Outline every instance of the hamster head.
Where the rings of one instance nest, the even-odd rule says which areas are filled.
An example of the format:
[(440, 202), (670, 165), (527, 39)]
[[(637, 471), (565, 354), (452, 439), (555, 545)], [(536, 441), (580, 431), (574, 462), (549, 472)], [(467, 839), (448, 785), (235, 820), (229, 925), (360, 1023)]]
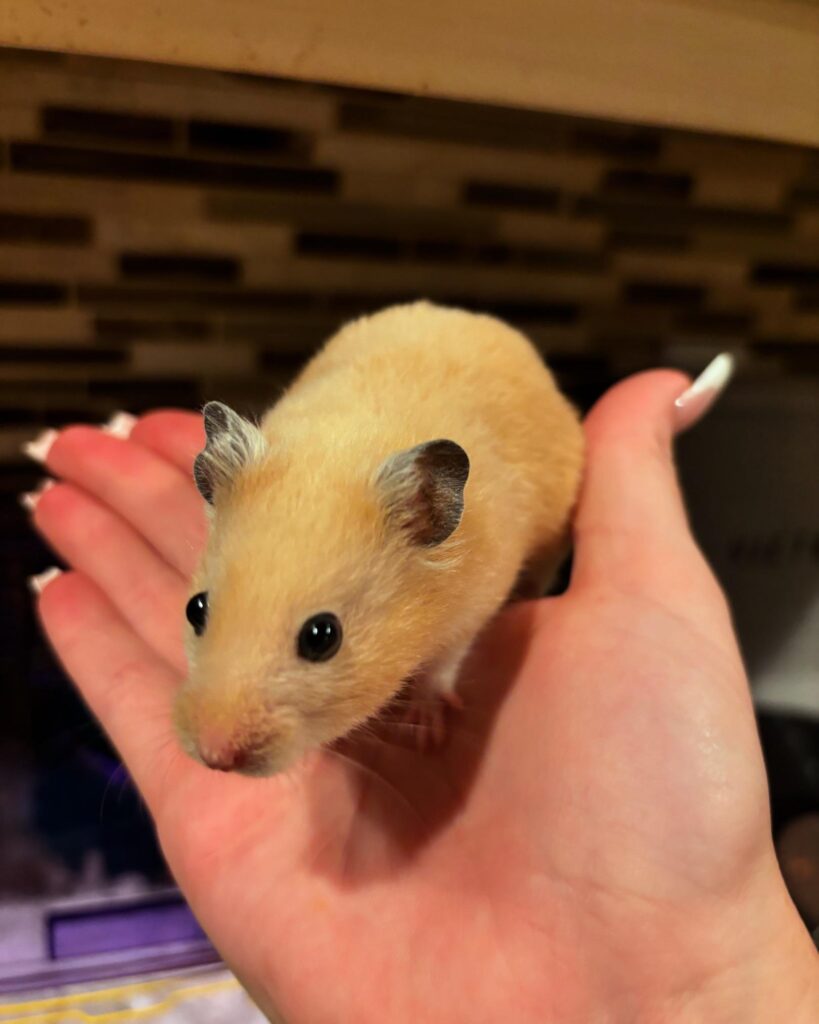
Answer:
[(319, 451), (306, 467), (304, 454), (280, 449), (256, 427), (219, 402), (205, 406), (206, 447), (195, 462), (194, 481), (208, 504), (211, 523), (207, 548), (191, 586), (185, 625), (189, 673), (175, 700), (175, 725), (183, 748), (208, 767), (250, 775), (270, 775), (289, 766), (304, 753), (339, 738), (377, 712), (428, 657), (440, 609), (433, 596), (445, 592), (445, 575), (458, 557), (458, 529), (470, 463), (464, 450), (452, 440), (434, 439), (404, 451), (387, 453), (369, 466)]

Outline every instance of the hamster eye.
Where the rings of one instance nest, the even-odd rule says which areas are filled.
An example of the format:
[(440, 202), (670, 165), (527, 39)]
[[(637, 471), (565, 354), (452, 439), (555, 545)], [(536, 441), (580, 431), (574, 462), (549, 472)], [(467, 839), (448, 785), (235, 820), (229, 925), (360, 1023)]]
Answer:
[(333, 613), (323, 612), (311, 617), (303, 624), (298, 635), (297, 648), (299, 656), (309, 661), (316, 662), (328, 660), (334, 656), (340, 648), (342, 640), (342, 627), (338, 619)]
[(193, 628), (196, 635), (200, 636), (204, 633), (207, 619), (208, 603), (207, 592), (200, 592), (192, 597), (188, 602), (186, 608), (186, 618)]

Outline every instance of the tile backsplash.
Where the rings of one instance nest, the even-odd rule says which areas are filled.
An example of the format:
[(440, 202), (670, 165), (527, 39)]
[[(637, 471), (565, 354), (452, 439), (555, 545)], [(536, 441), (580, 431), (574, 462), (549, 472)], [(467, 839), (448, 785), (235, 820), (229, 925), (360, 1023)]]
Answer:
[(216, 394), (251, 410), (266, 405), (310, 353), (341, 321), (398, 299), (422, 296), (495, 312), (523, 328), (537, 341), (582, 406), (614, 376), (661, 361), (700, 363), (718, 348), (743, 350), (745, 373), (805, 375), (819, 370), (819, 150), (595, 121), (547, 113), (320, 86), (210, 71), (6, 50), (0, 60), (0, 464), (19, 463), (18, 441), (40, 425), (104, 416), (120, 405), (135, 411), (157, 404), (196, 405)]

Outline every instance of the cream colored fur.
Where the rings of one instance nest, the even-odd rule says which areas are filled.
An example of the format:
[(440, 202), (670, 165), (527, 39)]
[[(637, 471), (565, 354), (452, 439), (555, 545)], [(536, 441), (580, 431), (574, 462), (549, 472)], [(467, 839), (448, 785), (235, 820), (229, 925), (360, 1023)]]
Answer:
[[(260, 424), (267, 446), (217, 494), (210, 541), (191, 592), (209, 591), (209, 627), (202, 638), (188, 637), (191, 673), (178, 702), (177, 720), (188, 749), (195, 754), (195, 736), (202, 723), (214, 723), (239, 741), (265, 748), (262, 773), (282, 768), (306, 750), (344, 734), (383, 706), (409, 676), (424, 668), (434, 681), (437, 664), (443, 677), (509, 595), (525, 562), (544, 578), (555, 570), (564, 552), (583, 459), (582, 428), (533, 346), (518, 332), (493, 318), (421, 302), (392, 308), (348, 324), (326, 344)], [(460, 526), (438, 547), (418, 548), (388, 522), (376, 481), (380, 467), (394, 453), (442, 437), (464, 447), (471, 462)], [(296, 635), (304, 620), (320, 611), (333, 611), (343, 623), (344, 641), (338, 654), (326, 663), (309, 663), (296, 656)]]

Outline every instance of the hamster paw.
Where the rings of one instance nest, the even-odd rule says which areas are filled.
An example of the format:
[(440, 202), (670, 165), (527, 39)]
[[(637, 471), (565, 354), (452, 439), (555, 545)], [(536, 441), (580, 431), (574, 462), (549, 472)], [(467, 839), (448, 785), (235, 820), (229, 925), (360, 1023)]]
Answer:
[(463, 710), (463, 700), (455, 692), (439, 693), (431, 692), (422, 687), (419, 693), (413, 694), (401, 720), (402, 724), (412, 729), (411, 743), (421, 752), (442, 748), (447, 738), (447, 720), (450, 713)]

